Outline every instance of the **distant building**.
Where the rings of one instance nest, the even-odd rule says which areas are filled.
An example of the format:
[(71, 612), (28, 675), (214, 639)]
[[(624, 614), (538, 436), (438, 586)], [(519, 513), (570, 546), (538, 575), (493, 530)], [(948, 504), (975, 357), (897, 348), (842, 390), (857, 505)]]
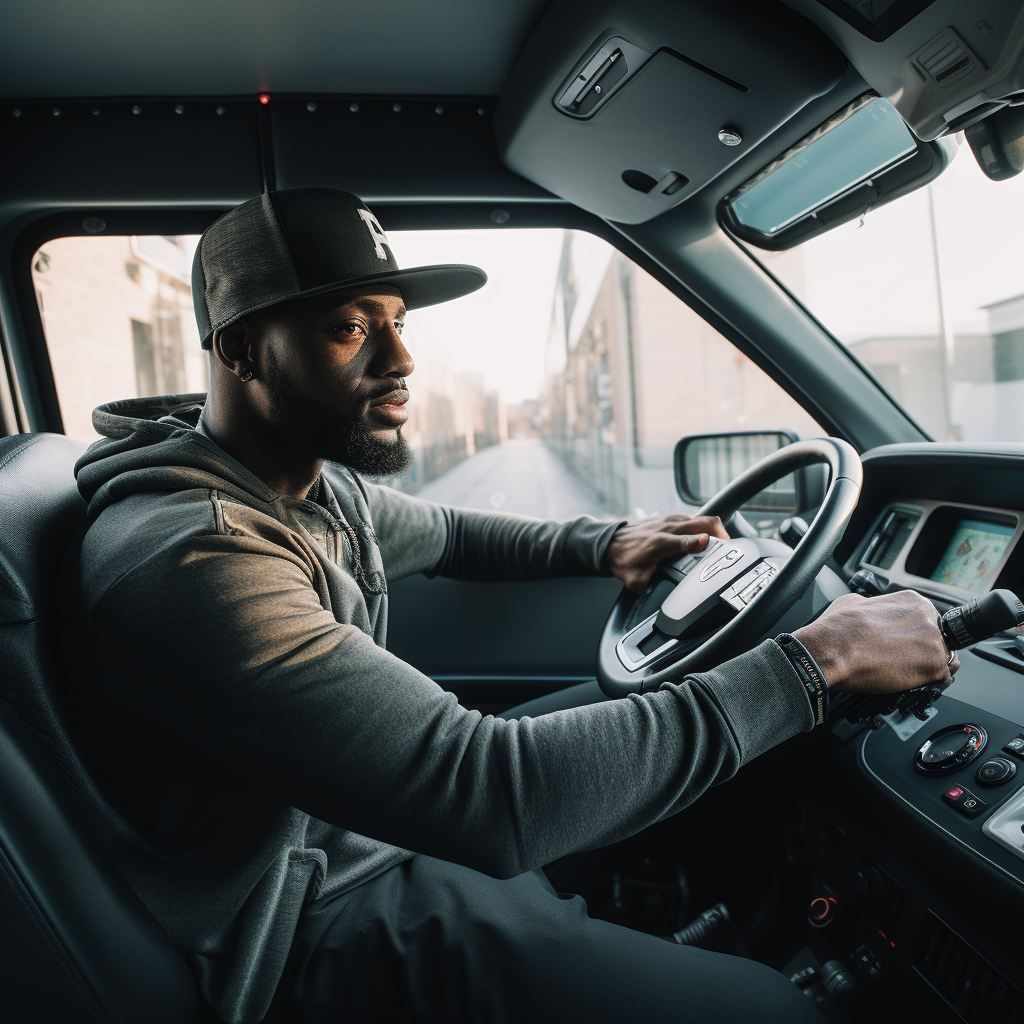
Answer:
[(207, 391), (207, 357), (201, 349), (193, 314), (189, 276), (194, 240), (187, 236), (91, 236), (57, 239), (46, 244), (33, 258), (32, 275), (67, 435), (92, 442), (97, 436), (91, 425), (91, 412), (97, 405), (121, 398)]
[(988, 334), (959, 334), (954, 337), (954, 362), (951, 378), (952, 424), (947, 406), (944, 380), (945, 346), (941, 336), (935, 334), (874, 337), (865, 338), (849, 344), (849, 349), (877, 378), (883, 386), (904, 409), (913, 410), (918, 423), (933, 438), (942, 440), (951, 438), (969, 440), (981, 437), (971, 409), (973, 389), (978, 386), (990, 388), (994, 378), (992, 337)]
[(409, 405), (410, 417), (403, 431), (413, 451), (413, 463), (405, 473), (387, 480), (391, 486), (413, 493), (479, 450), (506, 441), (509, 435), (506, 411), (497, 391), (486, 391), (483, 374), (455, 372), (428, 349), (412, 351), (417, 368), (410, 382), (413, 398)]
[[(675, 492), (672, 470), (673, 447), (684, 435), (703, 432), (787, 428), (803, 435), (821, 435), (821, 428), (795, 401), (734, 346), (677, 297), (621, 254), (613, 253), (589, 311), (577, 307), (582, 293), (572, 260), (572, 233), (566, 232), (550, 321), (547, 362), (549, 373), (541, 400), (540, 425), (542, 436), (581, 480), (590, 485), (611, 514), (665, 511), (684, 507)], [(789, 253), (773, 258), (800, 259)]]
[(955, 334), (948, 410), (943, 375), (945, 352), (942, 338), (936, 335), (869, 337), (850, 343), (849, 347), (904, 408), (915, 410), (919, 424), (935, 439), (1024, 441), (1024, 295), (1018, 295), (983, 307), (989, 319), (989, 334)]

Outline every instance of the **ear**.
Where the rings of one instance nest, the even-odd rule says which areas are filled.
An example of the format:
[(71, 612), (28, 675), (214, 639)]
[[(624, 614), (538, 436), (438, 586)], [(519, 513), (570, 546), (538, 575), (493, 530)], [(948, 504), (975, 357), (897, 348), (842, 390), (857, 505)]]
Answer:
[(255, 352), (252, 334), (249, 330), (244, 319), (215, 331), (212, 338), (212, 356), (231, 373), (239, 377), (247, 371), (251, 372), (255, 364)]

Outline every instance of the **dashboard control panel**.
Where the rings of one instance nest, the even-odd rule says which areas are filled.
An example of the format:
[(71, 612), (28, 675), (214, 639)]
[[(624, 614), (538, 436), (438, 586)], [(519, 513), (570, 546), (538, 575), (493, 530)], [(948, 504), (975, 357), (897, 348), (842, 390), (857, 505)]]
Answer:
[(999, 508), (913, 498), (889, 502), (884, 506), (852, 553), (845, 566), (848, 575), (864, 569), (877, 575), (888, 588), (911, 588), (953, 604), (959, 604), (999, 586), (1015, 590), (1020, 574), (1015, 564), (1021, 536), (1024, 532), (1024, 514)]
[(866, 733), (861, 741), (861, 764), (874, 781), (907, 806), (1007, 876), (1024, 886), (1024, 792), (1017, 766), (1024, 757), (1024, 736), (1020, 725), (946, 695), (935, 703), (936, 714), (928, 721), (929, 735), (922, 741), (919, 734), (900, 736), (892, 727)]

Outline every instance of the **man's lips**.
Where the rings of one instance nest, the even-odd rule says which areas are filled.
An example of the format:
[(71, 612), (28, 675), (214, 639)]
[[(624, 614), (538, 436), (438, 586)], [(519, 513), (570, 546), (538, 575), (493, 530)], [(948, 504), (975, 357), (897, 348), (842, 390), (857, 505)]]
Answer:
[(407, 389), (397, 389), (371, 402), (369, 408), (375, 418), (386, 420), (391, 424), (399, 426), (407, 421), (409, 414), (405, 406), (410, 397)]

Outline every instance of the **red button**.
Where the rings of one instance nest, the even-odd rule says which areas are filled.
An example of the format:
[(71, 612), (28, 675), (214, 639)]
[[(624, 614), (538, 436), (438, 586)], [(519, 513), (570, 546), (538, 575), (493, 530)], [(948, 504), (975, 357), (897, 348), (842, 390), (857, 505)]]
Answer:
[(964, 791), (960, 787), (955, 787), (948, 791), (946, 795), (951, 799), (958, 799), (962, 795)]

